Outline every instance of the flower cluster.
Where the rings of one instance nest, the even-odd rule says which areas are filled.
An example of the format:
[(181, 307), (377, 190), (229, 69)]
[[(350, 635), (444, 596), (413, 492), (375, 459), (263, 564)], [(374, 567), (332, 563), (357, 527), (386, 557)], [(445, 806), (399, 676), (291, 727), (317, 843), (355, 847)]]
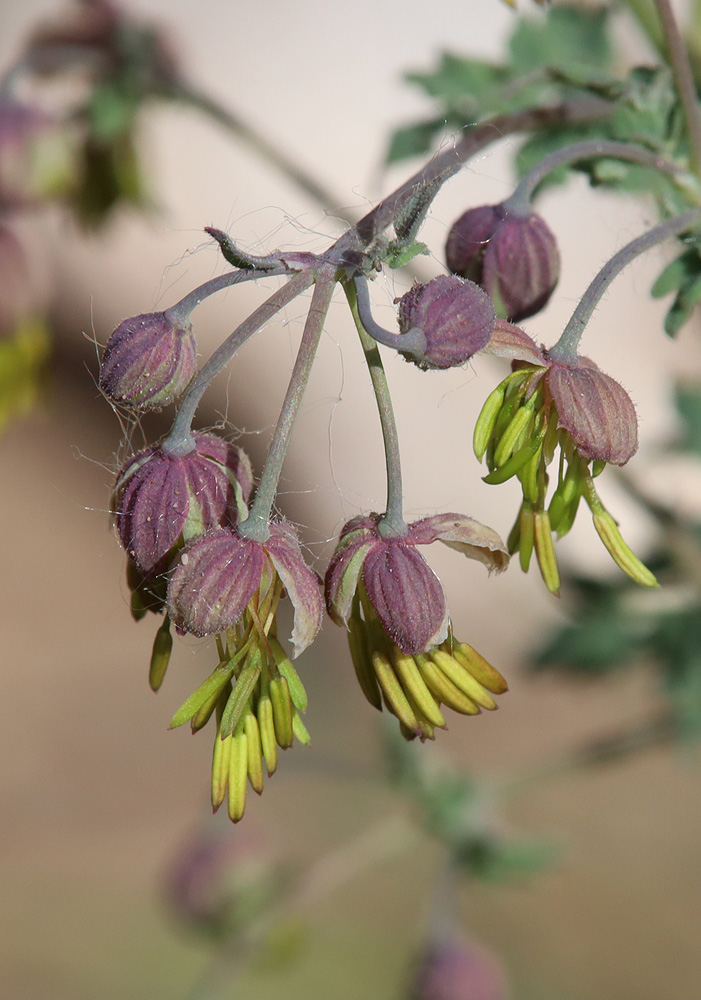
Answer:
[[(487, 398), (474, 430), (474, 450), (479, 460), (485, 459), (490, 471), (484, 482), (496, 485), (516, 476), (522, 488), (524, 502), (508, 541), (510, 553), (518, 551), (522, 568), (527, 571), (534, 549), (547, 589), (558, 594), (560, 581), (551, 533), (563, 537), (572, 526), (582, 497), (590, 508), (596, 530), (618, 566), (640, 585), (656, 586), (655, 576), (637, 559), (622, 538), (615, 521), (602, 504), (593, 482), (607, 464), (623, 465), (637, 452), (637, 420), (633, 402), (619, 383), (601, 371), (590, 359), (578, 356), (574, 362), (562, 362), (541, 349), (522, 329), (507, 323), (498, 323), (486, 352), (511, 359), (513, 370)], [(559, 448), (558, 483), (548, 503), (549, 467)]]
[(404, 738), (433, 739), (435, 728), (446, 728), (442, 704), (461, 714), (472, 715), (498, 707), (492, 696), (506, 691), (505, 680), (479, 653), (467, 644), (457, 642), (452, 634), (445, 596), (439, 580), (415, 547), (438, 540), (487, 566), (490, 571), (503, 571), (509, 560), (500, 537), (493, 530), (462, 514), (445, 514), (426, 518), (409, 525), (405, 535), (382, 535), (382, 519), (377, 515), (357, 517), (346, 523), (328, 569), (325, 584), (327, 609), (332, 620), (348, 629), (349, 646), (358, 681), (368, 701), (380, 711), (383, 703), (398, 718)]

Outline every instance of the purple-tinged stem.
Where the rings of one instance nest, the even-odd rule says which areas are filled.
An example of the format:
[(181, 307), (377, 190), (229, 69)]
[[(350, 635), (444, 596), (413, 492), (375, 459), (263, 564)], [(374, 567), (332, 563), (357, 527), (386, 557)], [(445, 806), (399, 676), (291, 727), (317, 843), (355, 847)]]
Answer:
[(684, 114), (687, 134), (691, 149), (691, 160), (697, 173), (701, 172), (701, 117), (693, 74), (686, 46), (679, 31), (671, 5), (670, 0), (655, 0), (667, 45), (668, 55), (674, 78), (675, 84)]
[[(191, 431), (192, 422), (197, 407), (206, 389), (242, 345), (277, 313), (313, 283), (315, 276), (312, 271), (302, 271), (291, 278), (286, 285), (279, 289), (251, 314), (216, 350), (195, 377), (184, 397), (170, 433), (162, 445), (162, 449), (171, 454), (183, 455), (193, 451), (195, 444)], [(254, 273), (249, 271), (241, 273), (248, 277)]]
[(615, 254), (604, 266), (590, 284), (576, 308), (557, 343), (546, 352), (552, 361), (568, 364), (576, 363), (579, 343), (586, 326), (604, 294), (623, 268), (639, 255), (671, 236), (676, 235), (701, 223), (701, 209), (695, 209), (669, 219), (657, 225), (632, 241)]
[(336, 281), (335, 270), (328, 268), (310, 275), (316, 282), (298, 353), (255, 498), (249, 516), (237, 528), (238, 533), (243, 537), (264, 543), (269, 536), (269, 523), (291, 434), (312, 369)]

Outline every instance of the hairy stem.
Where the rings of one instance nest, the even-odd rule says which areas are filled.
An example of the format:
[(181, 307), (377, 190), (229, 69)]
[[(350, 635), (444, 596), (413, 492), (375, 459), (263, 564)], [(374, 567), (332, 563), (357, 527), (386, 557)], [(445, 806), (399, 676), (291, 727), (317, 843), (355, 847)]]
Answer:
[(682, 168), (660, 155), (652, 152), (643, 147), (621, 142), (597, 139), (585, 141), (563, 147), (545, 156), (530, 170), (524, 175), (512, 194), (504, 203), (504, 210), (511, 214), (526, 216), (531, 212), (531, 201), (534, 191), (547, 175), (559, 167), (580, 161), (600, 157), (608, 157), (637, 163), (674, 176), (682, 174)]
[(297, 357), (257, 491), (249, 516), (237, 528), (240, 536), (264, 542), (269, 536), (269, 523), (278, 485), (292, 430), (311, 372), (336, 281), (335, 272), (330, 270), (316, 272), (316, 282)]
[(656, 5), (664, 33), (670, 62), (676, 87), (685, 117), (686, 128), (691, 150), (691, 160), (698, 174), (701, 170), (701, 115), (699, 111), (696, 88), (687, 50), (678, 28), (671, 5), (670, 0), (656, 0)]
[(381, 357), (376, 342), (366, 331), (359, 315), (356, 283), (346, 283), (344, 286), (366, 359), (378, 408), (384, 444), (387, 479), (387, 498), (386, 511), (377, 527), (382, 537), (403, 536), (407, 533), (407, 526), (403, 518), (403, 487), (398, 433), (388, 384)]
[(469, 159), (486, 146), (510, 134), (545, 129), (566, 124), (581, 124), (606, 117), (612, 113), (612, 103), (596, 98), (590, 98), (567, 102), (545, 108), (529, 109), (509, 114), (498, 115), (480, 124), (465, 129), (462, 137), (453, 147), (438, 155), (383, 200), (336, 243), (336, 250), (367, 246), (393, 222), (396, 212), (410, 193), (418, 188), (444, 182), (456, 173)]
[[(194, 449), (191, 427), (195, 412), (204, 393), (212, 381), (226, 365), (240, 347), (279, 311), (313, 283), (315, 275), (308, 270), (295, 275), (290, 281), (271, 296), (248, 317), (216, 350), (195, 377), (184, 397), (170, 433), (163, 443), (162, 450), (172, 454), (187, 454)], [(248, 279), (254, 272), (243, 272)], [(271, 272), (265, 271), (258, 277), (267, 276)]]
[(659, 224), (625, 246), (606, 263), (590, 284), (576, 308), (557, 343), (547, 353), (551, 360), (573, 365), (577, 359), (577, 349), (585, 328), (605, 292), (623, 268), (639, 255), (671, 236), (679, 234), (701, 222), (701, 209), (696, 209), (674, 217)]
[(276, 268), (227, 272), (209, 280), (193, 290), (181, 300), (165, 310), (165, 316), (175, 324), (187, 323), (192, 312), (200, 303), (213, 294), (223, 289), (251, 280), (257, 280), (264, 277), (276, 276), (289, 273), (289, 269), (281, 261)]

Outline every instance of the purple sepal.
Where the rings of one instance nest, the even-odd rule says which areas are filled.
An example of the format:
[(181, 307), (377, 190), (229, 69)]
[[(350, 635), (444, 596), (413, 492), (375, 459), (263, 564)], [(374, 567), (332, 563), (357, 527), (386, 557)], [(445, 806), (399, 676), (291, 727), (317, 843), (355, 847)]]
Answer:
[(317, 577), (307, 566), (303, 559), (298, 539), (291, 525), (284, 523), (278, 523), (270, 525), (270, 537), (263, 547), (283, 583), (294, 610), (293, 629), (291, 639), (294, 649), (294, 657), (298, 656), (313, 640), (321, 627), (323, 616), (323, 603)]
[(162, 572), (172, 557), (172, 549), (182, 536), (189, 538), (215, 527), (236, 522), (236, 491), (231, 479), (239, 482), (244, 502), (248, 499), (252, 486), (252, 474), (249, 460), (242, 450), (213, 435), (195, 433), (195, 449), (184, 456), (174, 456), (157, 447), (149, 448), (133, 457), (119, 474), (115, 491), (116, 527), (129, 558), (145, 573)]
[(491, 336), (496, 318), (494, 307), (488, 295), (473, 282), (453, 275), (441, 275), (424, 284), (417, 284), (399, 300), (399, 326), (402, 334), (419, 327), (424, 333), (426, 344), (424, 352), (419, 355), (411, 353), (405, 356), (423, 369), (445, 369), (463, 364), (486, 345)]
[(366, 556), (363, 567), (363, 580), (370, 600), (386, 632), (402, 651), (411, 655), (426, 651), (444, 640), (448, 630), (448, 615), (443, 589), (438, 578), (415, 548), (401, 539), (383, 540), (375, 545)]
[(636, 453), (638, 447), (637, 418), (634, 405), (628, 394), (618, 382), (598, 369), (589, 359), (580, 357), (576, 365), (553, 364), (547, 372), (545, 383), (558, 413), (558, 425), (569, 433), (579, 454), (586, 459), (599, 460), (622, 466)]
[(326, 573), (325, 582), (326, 605), (329, 616), (338, 625), (348, 626), (354, 599), (366, 555), (380, 539), (377, 530), (377, 517), (361, 516), (348, 521), (342, 530), (339, 543), (335, 550)]
[(99, 384), (104, 393), (115, 402), (125, 403), (138, 409), (157, 409), (167, 405), (183, 393), (196, 369), (196, 344), (191, 325), (177, 326), (162, 312), (141, 315), (127, 319), (118, 326), (107, 343), (100, 370)]
[(484, 256), (483, 286), (496, 302), (499, 298), (504, 306), (504, 317), (518, 322), (540, 311), (547, 303), (558, 282), (560, 266), (559, 254), (555, 237), (543, 219), (534, 212), (527, 216), (507, 215), (495, 230)]
[(538, 366), (546, 367), (549, 363), (544, 353), (530, 336), (518, 326), (503, 320), (497, 320), (491, 336), (482, 353), (489, 354), (515, 361), (519, 361)]
[(258, 542), (242, 538), (230, 529), (223, 528), (211, 531), (186, 545), (169, 582), (167, 602), (170, 618), (179, 630), (201, 636), (218, 633), (234, 625), (242, 615), (251, 598), (260, 585), (265, 559), (263, 548)]
[(509, 555), (500, 537), (496, 531), (472, 518), (458, 513), (443, 513), (424, 518), (410, 525), (407, 540), (412, 544), (429, 544), (437, 540), (471, 558), (483, 563), (490, 572), (502, 572), (508, 567)]
[(545, 221), (535, 213), (521, 215), (507, 212), (502, 204), (469, 209), (451, 227), (446, 246), (447, 265), (452, 272), (475, 281), (491, 296), (500, 315), (517, 322), (539, 311), (548, 301), (558, 281), (560, 265), (556, 240)]

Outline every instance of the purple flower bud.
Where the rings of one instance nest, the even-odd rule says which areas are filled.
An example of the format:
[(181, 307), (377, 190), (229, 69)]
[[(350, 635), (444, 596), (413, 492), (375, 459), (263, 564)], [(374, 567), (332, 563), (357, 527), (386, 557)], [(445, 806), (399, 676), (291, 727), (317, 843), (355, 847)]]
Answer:
[(552, 364), (545, 377), (544, 384), (557, 410), (559, 426), (569, 433), (579, 454), (586, 459), (598, 460), (622, 466), (636, 453), (638, 447), (637, 418), (634, 405), (628, 394), (616, 380), (602, 372), (587, 358), (579, 357), (576, 365)]
[(102, 360), (99, 381), (100, 387), (109, 398), (116, 402), (125, 403), (138, 409), (160, 409), (182, 394), (194, 374), (196, 367), (196, 341), (190, 324), (178, 326), (161, 311), (129, 318), (120, 324), (109, 339)]
[(437, 940), (426, 949), (419, 962), (411, 994), (411, 1000), (507, 1000), (509, 993), (503, 971), (497, 959), (487, 952), (454, 936)]
[(64, 193), (74, 173), (74, 153), (70, 137), (61, 124), (39, 109), (7, 98), (0, 101), (0, 206), (6, 209), (15, 209), (29, 207), (46, 198)]
[(0, 225), (0, 334), (10, 333), (16, 330), (19, 323), (28, 316), (30, 309), (31, 295), (30, 278), (25, 256), (21, 246), (11, 231)]
[(160, 447), (151, 447), (133, 457), (119, 473), (115, 490), (116, 527), (129, 558), (145, 575), (162, 572), (171, 560), (176, 546), (212, 528), (236, 522), (238, 508), (245, 505), (251, 493), (253, 482), (250, 462), (243, 450), (213, 435), (194, 434), (195, 449), (184, 456), (172, 455)]
[(410, 525), (406, 536), (382, 538), (378, 529), (379, 515), (354, 518), (344, 527), (339, 544), (328, 568), (325, 583), (328, 614), (336, 623), (348, 626), (354, 598), (361, 581), (385, 631), (402, 652), (411, 655), (427, 651), (440, 644), (447, 636), (449, 616), (441, 583), (414, 546), (440, 540), (471, 558), (480, 560), (493, 570), (503, 570), (509, 562), (500, 537), (491, 529), (461, 514), (446, 514), (423, 519)]
[(446, 260), (450, 271), (476, 281), (490, 295), (500, 316), (517, 322), (538, 312), (548, 301), (559, 279), (559, 254), (555, 237), (543, 219), (535, 213), (520, 215), (506, 212), (502, 204), (469, 209), (451, 227), (446, 246)]
[(168, 606), (171, 619), (180, 630), (203, 636), (224, 631), (234, 625), (241, 617), (254, 594), (261, 589), (269, 590), (278, 580), (294, 606), (294, 624), (292, 639), (296, 656), (310, 644), (321, 625), (322, 605), (316, 576), (304, 563), (297, 538), (291, 526), (278, 523), (270, 525), (270, 536), (265, 543), (239, 536), (234, 530), (226, 528), (208, 532), (185, 547), (168, 586)]
[(441, 275), (424, 284), (416, 284), (399, 301), (399, 324), (402, 334), (419, 327), (425, 338), (425, 349), (420, 355), (405, 354), (406, 358), (424, 369), (445, 369), (463, 364), (488, 342), (493, 331), (496, 318), (494, 308), (487, 294), (473, 282), (455, 276)]

